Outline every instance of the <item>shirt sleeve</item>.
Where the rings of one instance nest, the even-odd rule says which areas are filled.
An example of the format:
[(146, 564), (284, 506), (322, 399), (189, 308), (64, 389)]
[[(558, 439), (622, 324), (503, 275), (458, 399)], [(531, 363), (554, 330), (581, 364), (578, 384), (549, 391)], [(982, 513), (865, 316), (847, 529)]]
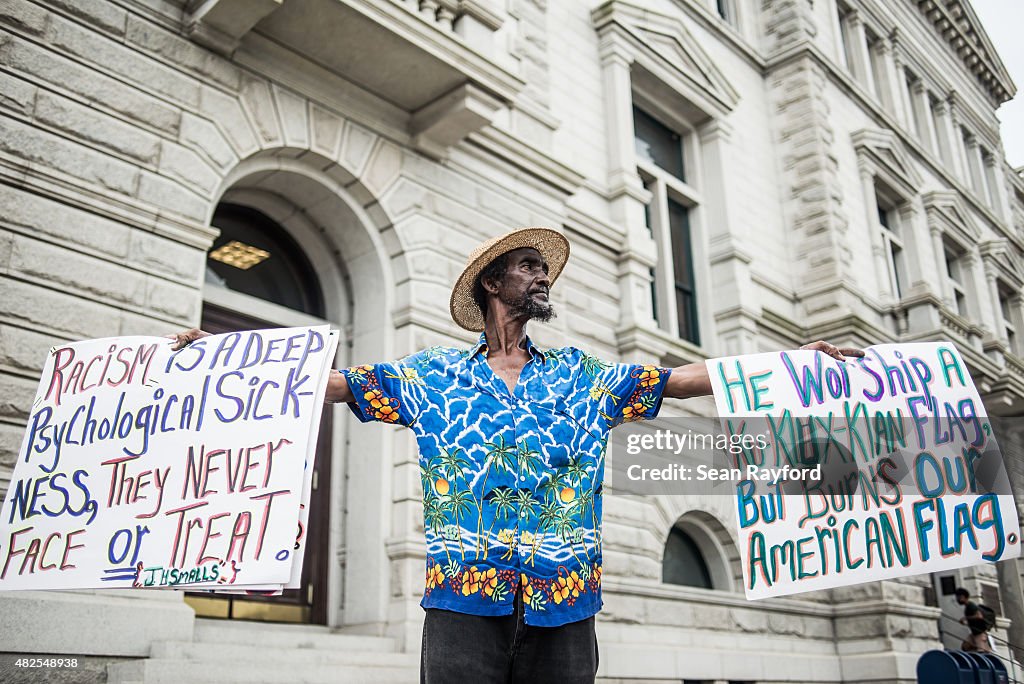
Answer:
[(401, 362), (353, 366), (339, 371), (345, 376), (355, 400), (347, 404), (361, 422), (377, 421), (402, 425), (408, 427), (414, 423), (417, 415), (417, 385), (421, 383), (414, 368), (402, 366)]
[(665, 387), (672, 370), (651, 365), (629, 364), (606, 364), (605, 368), (595, 376), (595, 387), (600, 388), (591, 395), (606, 395), (605, 408), (601, 413), (608, 421), (608, 427), (613, 427), (622, 423), (655, 418), (661, 407)]

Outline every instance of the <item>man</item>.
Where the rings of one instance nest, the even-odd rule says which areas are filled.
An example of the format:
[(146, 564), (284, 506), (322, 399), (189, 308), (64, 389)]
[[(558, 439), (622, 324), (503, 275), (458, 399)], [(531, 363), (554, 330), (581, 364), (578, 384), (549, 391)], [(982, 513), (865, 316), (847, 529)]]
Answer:
[(969, 627), (970, 635), (961, 643), (961, 649), (965, 651), (992, 652), (987, 632), (991, 627), (990, 619), (986, 617), (981, 607), (976, 603), (970, 600), (970, 594), (965, 588), (959, 587), (954, 592), (957, 603), (964, 606), (964, 616), (960, 618), (959, 622)]
[[(609, 430), (619, 423), (655, 417), (664, 397), (685, 398), (710, 394), (712, 385), (703, 362), (669, 369), (648, 365), (608, 364), (574, 347), (541, 351), (525, 334), (529, 320), (547, 321), (555, 315), (548, 294), (569, 258), (569, 242), (558, 232), (544, 228), (526, 228), (489, 240), (474, 250), (449, 299), (452, 318), (461, 327), (482, 334), (470, 349), (433, 347), (394, 362), (359, 366), (331, 374), (326, 401), (347, 402), (361, 421), (375, 420), (407, 426), (415, 432), (419, 448), (427, 548), (421, 676), (423, 682), (594, 682), (599, 663), (593, 616), (601, 609), (601, 531), (604, 452)], [(861, 354), (819, 341), (807, 346), (842, 360), (844, 353)], [(194, 330), (176, 337), (181, 345), (204, 334)]]

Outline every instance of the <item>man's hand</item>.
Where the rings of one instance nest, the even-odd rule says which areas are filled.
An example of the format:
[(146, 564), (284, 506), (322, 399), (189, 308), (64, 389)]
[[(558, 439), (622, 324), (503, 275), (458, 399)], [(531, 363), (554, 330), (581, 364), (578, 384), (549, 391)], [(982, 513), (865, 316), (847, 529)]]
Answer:
[(857, 358), (866, 356), (863, 350), (852, 348), (839, 348), (827, 342), (819, 340), (800, 347), (801, 350), (810, 350), (822, 352), (840, 361), (845, 361), (847, 356)]
[(172, 350), (177, 351), (183, 348), (192, 342), (212, 334), (197, 328), (193, 328), (183, 332), (165, 335), (164, 337), (173, 340), (173, 345)]
[[(354, 401), (354, 397), (345, 376), (336, 370), (330, 370), (328, 385), (324, 399), (325, 403), (346, 403)], [(163, 336), (173, 341), (173, 351), (177, 351), (195, 341), (212, 334), (197, 328), (193, 328), (189, 330)]]
[(347, 380), (343, 374), (336, 370), (331, 369), (324, 401), (327, 403), (348, 403), (354, 401), (355, 399)]

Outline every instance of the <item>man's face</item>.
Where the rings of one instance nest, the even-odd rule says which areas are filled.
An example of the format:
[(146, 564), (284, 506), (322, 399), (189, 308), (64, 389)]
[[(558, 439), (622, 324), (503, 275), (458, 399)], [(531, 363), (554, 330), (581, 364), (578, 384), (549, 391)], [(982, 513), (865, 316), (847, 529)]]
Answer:
[(956, 600), (958, 604), (963, 605), (967, 603), (968, 599), (969, 598), (963, 595), (956, 595)]
[(545, 323), (556, 315), (549, 301), (550, 280), (548, 276), (548, 265), (537, 249), (527, 247), (508, 252), (508, 265), (504, 277), (497, 283), (499, 299), (509, 308), (509, 312), (513, 318), (535, 319)]

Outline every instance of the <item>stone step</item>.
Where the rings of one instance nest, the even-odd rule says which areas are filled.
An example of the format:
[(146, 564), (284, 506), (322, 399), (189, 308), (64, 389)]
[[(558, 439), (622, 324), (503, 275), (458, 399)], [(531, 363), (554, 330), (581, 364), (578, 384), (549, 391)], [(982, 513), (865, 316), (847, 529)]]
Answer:
[(285, 625), (252, 621), (196, 619), (195, 623), (194, 643), (220, 643), (290, 649), (311, 649), (327, 647), (333, 650), (387, 652), (394, 652), (397, 648), (392, 638), (338, 633), (327, 627), (318, 625)]
[(225, 660), (209, 661), (195, 661), (153, 658), (110, 664), (107, 669), (107, 684), (219, 684), (267, 684), (276, 683), (299, 684), (333, 684), (341, 682), (351, 682), (355, 684), (410, 684), (418, 681), (418, 669), (414, 667), (371, 667), (340, 665), (336, 663), (312, 663), (300, 664), (275, 662), (269, 653), (262, 660), (245, 663), (230, 662)]
[(154, 642), (149, 657), (160, 660), (178, 660), (194, 662), (210, 662), (223, 661), (237, 663), (254, 663), (269, 661), (278, 664), (336, 664), (341, 666), (418, 668), (419, 658), (418, 653), (396, 653), (353, 648), (339, 635), (333, 635), (337, 642), (319, 644), (315, 647), (270, 645), (259, 645), (236, 643), (201, 641), (194, 642), (174, 641)]

